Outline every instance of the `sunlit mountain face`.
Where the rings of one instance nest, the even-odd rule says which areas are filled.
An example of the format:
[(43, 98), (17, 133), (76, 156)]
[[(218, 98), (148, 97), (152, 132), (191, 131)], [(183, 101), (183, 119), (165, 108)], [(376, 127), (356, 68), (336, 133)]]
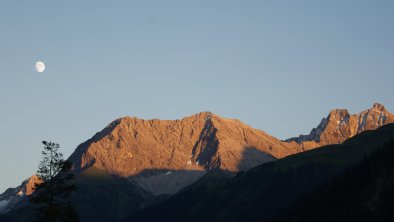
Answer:
[[(393, 115), (380, 104), (374, 104), (371, 108), (356, 114), (350, 114), (344, 109), (333, 109), (309, 135), (303, 135), (283, 141), (269, 135), (263, 131), (255, 129), (235, 119), (224, 118), (209, 112), (204, 112), (177, 120), (147, 120), (129, 117), (118, 118), (87, 141), (78, 146), (73, 154), (68, 158), (72, 163), (71, 171), (76, 176), (74, 181), (79, 188), (72, 198), (74, 204), (79, 211), (81, 218), (94, 218), (99, 221), (115, 218), (121, 220), (140, 209), (162, 202), (178, 193), (200, 184), (228, 180), (242, 172), (246, 172), (259, 166), (269, 165), (280, 160), (281, 166), (291, 167), (295, 164), (303, 164), (303, 157), (311, 155), (323, 161), (338, 150), (335, 145), (341, 144), (345, 147), (350, 139), (365, 131), (376, 129), (394, 121)], [(32, 182), (24, 182), (21, 186), (1, 194), (2, 212), (12, 214), (22, 211), (30, 212), (27, 198), (32, 192)], [(338, 156), (339, 166), (352, 163), (354, 154), (348, 157)], [(360, 148), (358, 158), (370, 152)], [(324, 145), (334, 145), (333, 148), (327, 147), (319, 151)], [(299, 153), (302, 157), (299, 161), (294, 155)], [(337, 167), (333, 167), (330, 174), (338, 171)], [(111, 210), (96, 211), (104, 207)], [(322, 169), (321, 174), (325, 175), (327, 169)], [(312, 170), (317, 173), (320, 167)], [(388, 138), (382, 136), (382, 141)]]

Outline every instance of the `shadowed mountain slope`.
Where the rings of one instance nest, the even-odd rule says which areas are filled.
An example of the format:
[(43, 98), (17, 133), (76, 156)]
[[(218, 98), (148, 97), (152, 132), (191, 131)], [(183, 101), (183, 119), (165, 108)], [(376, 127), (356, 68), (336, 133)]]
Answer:
[(307, 193), (320, 188), (334, 177), (349, 167), (361, 162), (363, 158), (394, 136), (394, 124), (390, 124), (373, 131), (367, 131), (356, 136), (339, 145), (330, 145), (290, 156), (271, 163), (267, 163), (240, 174), (233, 178), (221, 180), (208, 184), (198, 181), (162, 203), (144, 208), (130, 216), (125, 221), (178, 221), (268, 221), (282, 210)]
[(393, 139), (370, 155), (358, 165), (342, 174), (331, 182), (315, 192), (312, 192), (294, 203), (272, 220), (276, 222), (284, 221), (288, 222), (293, 221), (301, 221), (306, 222), (318, 221), (322, 222), (329, 221), (392, 221), (394, 214), (393, 210), (394, 194), (394, 141)]
[(29, 196), (30, 195), (34, 192), (35, 184), (37, 183), (41, 183), (41, 180), (35, 175), (34, 175), (22, 182), (23, 183), (19, 186), (14, 188), (10, 188), (0, 195), (0, 214), (5, 213), (15, 208), (22, 206), (26, 204), (25, 197)]

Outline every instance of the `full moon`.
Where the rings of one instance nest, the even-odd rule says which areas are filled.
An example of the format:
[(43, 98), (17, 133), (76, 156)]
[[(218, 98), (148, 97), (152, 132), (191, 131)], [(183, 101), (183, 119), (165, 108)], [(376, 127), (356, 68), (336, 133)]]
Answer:
[(36, 61), (35, 67), (36, 71), (40, 73), (44, 71), (45, 69), (45, 64), (43, 62), (39, 61), (37, 63)]

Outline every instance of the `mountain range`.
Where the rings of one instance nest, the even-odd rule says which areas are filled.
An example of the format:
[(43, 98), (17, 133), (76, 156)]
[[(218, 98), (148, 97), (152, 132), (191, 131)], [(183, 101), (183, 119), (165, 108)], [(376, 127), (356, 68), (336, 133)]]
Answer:
[[(393, 152), (394, 124), (389, 124), (372, 131), (365, 131), (339, 144), (325, 146), (293, 155), (258, 166), (246, 172), (238, 174), (234, 177), (227, 177), (219, 172), (209, 173), (195, 183), (163, 201), (143, 208), (130, 214), (122, 221), (178, 221), (182, 222), (207, 221), (231, 222), (242, 221), (284, 221), (380, 221), (373, 218), (389, 218), (383, 221), (391, 221), (393, 216), (392, 207), (394, 188), (392, 160), (394, 160)], [(356, 212), (360, 213), (355, 217), (351, 214)], [(364, 167), (366, 161), (369, 167)], [(371, 166), (370, 159), (374, 159)], [(351, 181), (347, 185), (344, 181)]]
[[(376, 103), (370, 108), (357, 114), (351, 114), (345, 109), (334, 109), (307, 135), (302, 135), (285, 140), (280, 140), (261, 130), (255, 129), (235, 119), (228, 119), (209, 112), (203, 112), (178, 120), (144, 120), (133, 117), (124, 117), (114, 121), (87, 141), (78, 146), (68, 160), (73, 164), (72, 171), (76, 176), (75, 182), (78, 188), (72, 199), (82, 221), (102, 221), (113, 220), (118, 221), (128, 218), (142, 218), (146, 212), (156, 212), (156, 207), (171, 202), (174, 206), (182, 205), (183, 202), (172, 202), (181, 195), (186, 195), (192, 190), (204, 196), (206, 191), (199, 191), (200, 187), (216, 190), (218, 185), (229, 186), (240, 178), (244, 187), (252, 190), (255, 184), (252, 179), (284, 176), (295, 176), (287, 171), (282, 175), (265, 170), (261, 172), (257, 169), (269, 169), (273, 166), (280, 166), (280, 170), (302, 163), (308, 155), (317, 156), (323, 160), (334, 151), (360, 143), (365, 149), (350, 149), (351, 153), (348, 157), (341, 155), (335, 156), (335, 163), (341, 163), (328, 167), (320, 162), (311, 171), (321, 170), (320, 175), (326, 175), (326, 179), (310, 176), (316, 180), (316, 184), (321, 184), (349, 164), (359, 161), (379, 143), (369, 143), (356, 138), (360, 134), (394, 122), (394, 115), (387, 111), (383, 105)], [(0, 212), (23, 221), (29, 221), (31, 211), (26, 197), (32, 193), (33, 185), (38, 180), (34, 175), (16, 188), (11, 188), (0, 195)], [(270, 194), (264, 193), (273, 205), (265, 215), (272, 215), (285, 205), (275, 204), (275, 198), (270, 198)], [(302, 194), (296, 189), (293, 196), (286, 196), (283, 190), (283, 203)], [(305, 183), (304, 177), (298, 185), (295, 181), (295, 189), (302, 183), (307, 191), (315, 187)], [(390, 135), (381, 136), (381, 141), (386, 140)], [(272, 184), (267, 186), (267, 190), (272, 189)], [(222, 200), (224, 196), (219, 196), (217, 200)], [(175, 218), (168, 217), (169, 222)], [(187, 201), (184, 196), (180, 200)], [(279, 183), (275, 179), (273, 184)], [(225, 209), (232, 209), (231, 205)], [(194, 214), (187, 214), (185, 218)], [(225, 194), (231, 196), (230, 192)], [(242, 198), (237, 200), (242, 202)]]

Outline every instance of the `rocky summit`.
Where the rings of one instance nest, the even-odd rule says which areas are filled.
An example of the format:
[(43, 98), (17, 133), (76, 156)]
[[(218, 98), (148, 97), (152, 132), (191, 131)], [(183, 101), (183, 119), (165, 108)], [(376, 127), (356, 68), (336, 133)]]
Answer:
[[(133, 177), (143, 188), (152, 187), (150, 179), (156, 181), (169, 177), (174, 177), (178, 172), (183, 172), (180, 181), (185, 179), (184, 171), (196, 172), (195, 179), (203, 175), (206, 170), (217, 169), (230, 172), (244, 171), (263, 163), (295, 153), (300, 152), (299, 145), (294, 142), (289, 143), (280, 141), (260, 130), (254, 129), (238, 120), (223, 118), (209, 112), (204, 112), (178, 120), (146, 120), (128, 117), (121, 118), (111, 123), (102, 131), (98, 133), (89, 140), (79, 146), (70, 158), (74, 165), (74, 170), (78, 172), (94, 167), (122, 177)], [(191, 178), (185, 185), (195, 181)], [(153, 193), (156, 189), (148, 189)], [(164, 176), (157, 179), (158, 175)]]
[(394, 115), (387, 111), (383, 105), (375, 102), (372, 107), (357, 114), (349, 114), (348, 110), (344, 109), (333, 109), (326, 118), (323, 118), (319, 125), (315, 128), (313, 128), (309, 135), (303, 135), (285, 140), (288, 142), (296, 142), (301, 145), (302, 149), (310, 149), (330, 144), (338, 144), (351, 137), (366, 130), (373, 130), (383, 125), (394, 122)]
[(121, 176), (145, 175), (151, 170), (179, 170), (183, 169), (198, 170), (206, 170), (218, 168), (232, 172), (248, 169), (264, 162), (270, 161), (299, 151), (296, 143), (284, 143), (260, 130), (256, 130), (237, 120), (223, 118), (208, 112), (204, 112), (178, 120), (145, 120), (128, 117), (121, 118), (113, 122), (91, 139), (79, 146), (70, 158), (75, 165), (75, 170), (81, 170), (93, 166)]

